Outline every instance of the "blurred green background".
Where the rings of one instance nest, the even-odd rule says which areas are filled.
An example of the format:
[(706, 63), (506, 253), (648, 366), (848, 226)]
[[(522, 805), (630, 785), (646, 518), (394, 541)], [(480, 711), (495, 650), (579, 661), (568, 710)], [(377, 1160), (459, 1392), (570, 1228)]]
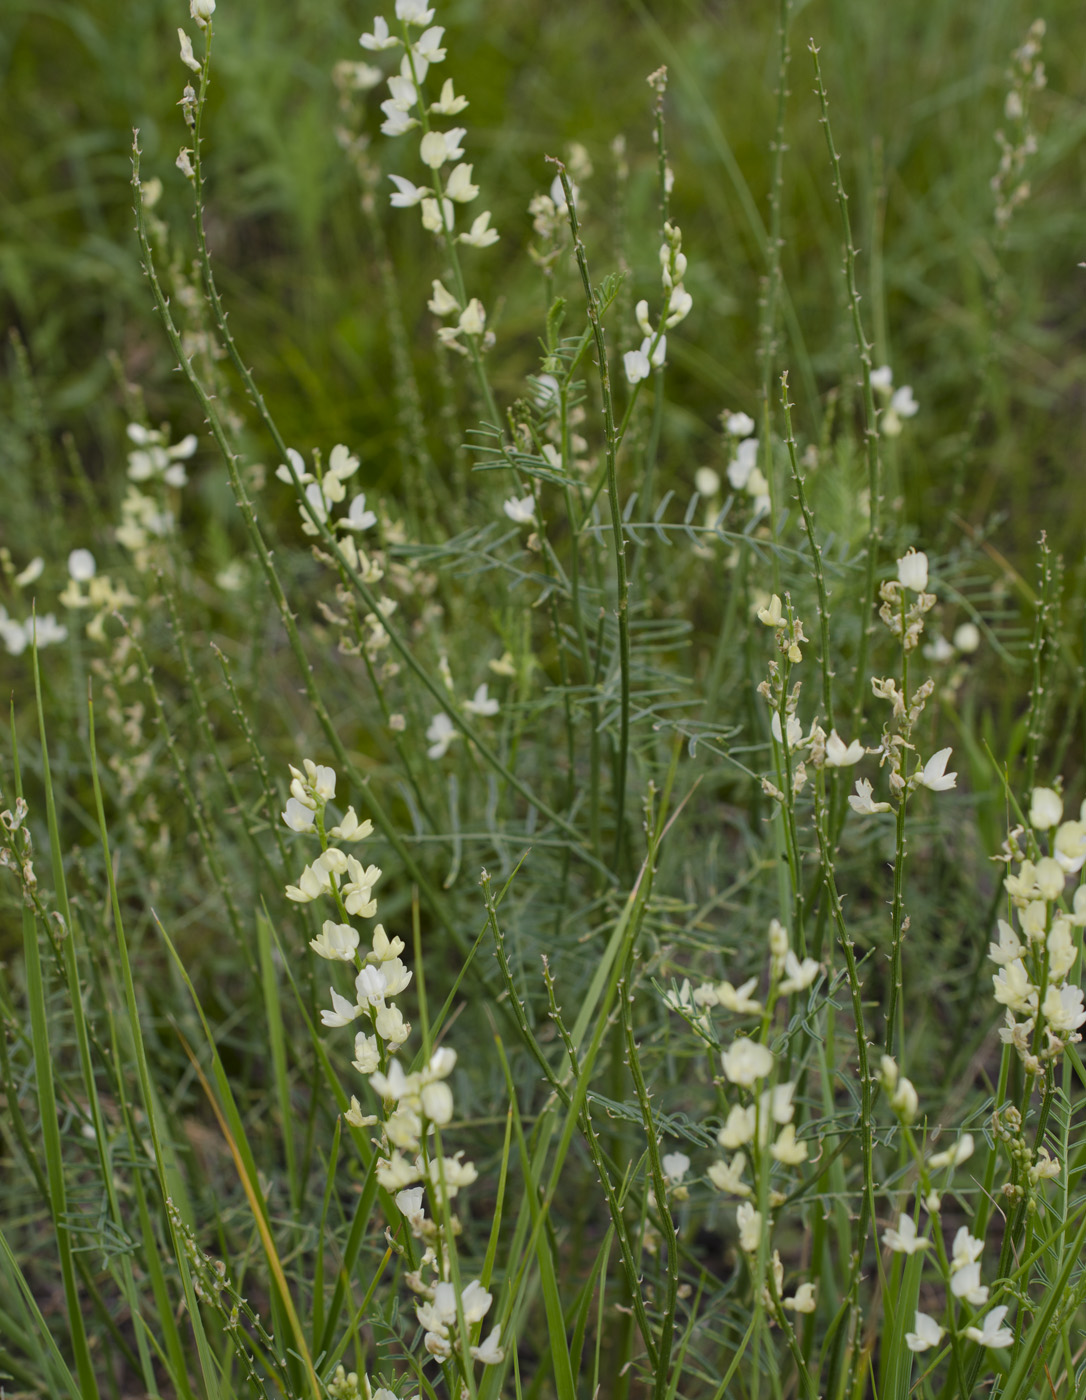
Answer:
[[(1039, 148), (1027, 166), (1032, 192), (1001, 236), (994, 225), (992, 190), (1010, 59), (1037, 12), (1011, 0), (962, 5), (959, 0), (817, 0), (793, 5), (784, 200), (784, 269), (790, 310), (779, 364), (790, 366), (801, 431), (816, 437), (828, 392), (855, 379), (840, 273), (841, 239), (807, 49), (808, 35), (819, 43), (858, 244), (865, 315), (876, 349), (922, 404), (893, 466), (924, 537), (991, 523), (995, 545), (1023, 568), (1042, 525), (1077, 559), (1086, 513), (1082, 483), (1086, 315), (1082, 194), (1086, 184), (1086, 8), (1077, 0), (1051, 0), (1043, 52), (1049, 82), (1032, 103)], [(544, 158), (583, 141), (596, 167), (586, 193), (595, 275), (628, 259), (636, 296), (656, 285), (655, 195), (648, 72), (669, 64), (668, 141), (696, 308), (672, 346), (672, 475), (688, 489), (723, 407), (757, 411), (756, 329), (775, 110), (777, 6), (745, 0), (593, 0), (587, 4), (448, 0), (435, 20), (447, 26), (447, 73), (468, 97), (468, 150), (503, 241), (473, 264), (503, 347), (500, 387), (511, 401), (536, 359), (542, 300), (525, 270), (529, 198), (551, 182)], [(145, 175), (165, 181), (160, 210), (186, 248), (189, 187), (172, 163), (186, 134), (177, 104), (187, 73), (178, 60), (176, 26), (194, 27), (178, 0), (9, 0), (0, 33), (0, 275), (3, 322), (26, 341), (41, 411), (9, 352), (0, 465), (16, 496), (42, 444), (72, 433), (93, 478), (122, 472), (122, 406), (108, 352), (146, 392), (152, 419), (171, 418), (177, 434), (200, 425), (172, 366), (138, 266), (128, 183), (131, 127), (139, 127)], [(338, 60), (367, 58), (356, 42), (376, 9), (334, 0), (221, 0), (215, 19), (213, 108), (206, 148), (212, 247), (236, 336), (288, 435), (301, 446), (347, 441), (361, 453), (368, 481), (391, 486), (399, 471), (387, 402), (392, 374), (374, 246), (360, 211), (358, 179), (334, 137), (341, 115), (330, 71)], [(428, 347), (433, 327), (424, 302), (437, 268), (431, 241), (411, 215), (395, 215), (391, 247), (409, 331)], [(368, 96), (372, 156), (385, 169), (417, 176), (414, 143), (378, 135), (380, 89)], [(625, 230), (616, 218), (613, 138), (624, 134), (631, 169)], [(213, 508), (229, 515), (228, 497), (212, 493)]]

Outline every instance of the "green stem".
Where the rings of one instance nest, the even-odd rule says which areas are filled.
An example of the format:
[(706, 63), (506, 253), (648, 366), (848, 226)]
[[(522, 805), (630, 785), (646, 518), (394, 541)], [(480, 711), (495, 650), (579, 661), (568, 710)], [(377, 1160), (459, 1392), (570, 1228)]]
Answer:
[(608, 500), (610, 511), (617, 583), (617, 616), (619, 641), (620, 691), (620, 729), (616, 769), (615, 818), (616, 824), (614, 864), (619, 865), (624, 841), (625, 821), (624, 815), (629, 741), (630, 695), (630, 656), (628, 583), (617, 474), (617, 438), (607, 353), (599, 300), (591, 281), (585, 247), (581, 236), (571, 183), (564, 165), (555, 161), (563, 188), (576, 258), (582, 281), (596, 350), (605, 422), (605, 446)]

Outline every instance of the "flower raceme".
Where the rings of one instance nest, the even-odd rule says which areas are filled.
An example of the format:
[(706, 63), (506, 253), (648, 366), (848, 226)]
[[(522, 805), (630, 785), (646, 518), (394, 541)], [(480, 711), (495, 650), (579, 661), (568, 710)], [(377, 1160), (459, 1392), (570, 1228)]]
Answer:
[[(373, 891), (383, 872), (374, 864), (366, 866), (328, 841), (361, 841), (372, 835), (372, 822), (359, 820), (352, 807), (330, 828), (326, 820), (328, 805), (336, 798), (337, 776), (333, 768), (305, 760), (301, 768), (291, 767), (290, 796), (282, 813), (284, 824), (297, 835), (318, 837), (322, 851), (285, 892), (294, 903), (330, 899), (338, 915), (324, 920), (320, 934), (309, 941), (313, 952), (333, 966), (346, 963), (355, 972), (350, 995), (330, 988), (331, 1007), (321, 1011), (322, 1025), (333, 1031), (362, 1022), (354, 1037), (352, 1066), (366, 1081), (382, 1115), (365, 1114), (356, 1095), (344, 1119), (356, 1130), (380, 1125), (376, 1174), (381, 1186), (391, 1192), (412, 1235), (426, 1244), (419, 1267), (408, 1279), (420, 1299), (416, 1306), (426, 1356), (443, 1362), (458, 1351), (464, 1364), (497, 1365), (504, 1359), (500, 1325), (479, 1341), (474, 1330), (490, 1309), (493, 1297), (476, 1281), (469, 1282), (458, 1297), (446, 1274), (459, 1226), (448, 1205), (478, 1174), (462, 1153), (444, 1154), (437, 1134), (453, 1122), (455, 1107), (449, 1080), (458, 1059), (452, 1047), (436, 1047), (421, 1068), (407, 1071), (397, 1055), (412, 1030), (393, 1000), (409, 987), (413, 975), (400, 958), (405, 943), (375, 924), (366, 944), (351, 919), (372, 919), (378, 910)], [(496, 707), (483, 684), (470, 703), (478, 714), (491, 714)], [(461, 1317), (469, 1330), (463, 1339), (458, 1332)], [(445, 1237), (445, 1220), (452, 1224), (452, 1237)], [(427, 1197), (434, 1208), (427, 1214)]]

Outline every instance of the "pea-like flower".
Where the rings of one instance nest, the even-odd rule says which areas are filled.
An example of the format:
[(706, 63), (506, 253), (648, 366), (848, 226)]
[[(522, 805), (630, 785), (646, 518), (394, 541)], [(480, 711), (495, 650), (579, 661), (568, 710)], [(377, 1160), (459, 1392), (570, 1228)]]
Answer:
[(747, 1087), (752, 1086), (757, 1080), (765, 1078), (771, 1073), (774, 1061), (772, 1053), (765, 1046), (746, 1037), (738, 1037), (722, 1055), (722, 1065), (725, 1076), (731, 1083)]
[(915, 1314), (915, 1331), (906, 1334), (905, 1341), (909, 1350), (915, 1353), (923, 1352), (939, 1344), (946, 1331), (933, 1317), (918, 1310)]
[(1002, 1305), (991, 1310), (983, 1319), (980, 1327), (970, 1326), (964, 1329), (965, 1336), (983, 1346), (994, 1349), (1002, 1349), (1012, 1345), (1014, 1338), (1011, 1330), (1001, 1325), (1008, 1310), (1008, 1305)]
[(918, 1235), (915, 1221), (909, 1215), (901, 1213), (897, 1228), (889, 1227), (884, 1231), (882, 1238), (883, 1244), (893, 1252), (911, 1255), (931, 1246), (932, 1240)]

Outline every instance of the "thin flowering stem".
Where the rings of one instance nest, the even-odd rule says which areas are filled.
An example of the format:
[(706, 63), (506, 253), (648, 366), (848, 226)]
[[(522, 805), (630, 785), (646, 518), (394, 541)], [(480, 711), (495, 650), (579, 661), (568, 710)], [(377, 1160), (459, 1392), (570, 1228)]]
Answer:
[(823, 771), (819, 776), (815, 797), (815, 830), (825, 877), (825, 885), (832, 917), (845, 958), (852, 1006), (861, 1097), (860, 1123), (859, 1127), (863, 1165), (863, 1200), (851, 1264), (849, 1294), (855, 1304), (867, 1235), (875, 1216), (875, 1195), (873, 1153), (873, 1086), (868, 1054), (869, 1048), (864, 1016), (862, 991), (853, 942), (848, 932), (840, 895), (837, 889), (833, 853), (829, 840)]
[(140, 154), (137, 131), (134, 135), (132, 156), (137, 228), (144, 267), (164, 329), (183, 373), (205, 413), (209, 428), (226, 464), (234, 497), (281, 619), (302, 678), (307, 697), (341, 767), (365, 792), (373, 818), (426, 898), (429, 907), (455, 944), (466, 952), (463, 935), (372, 792), (371, 785), (357, 771), (344, 746), (341, 737), (317, 689), (292, 610), (284, 592), (239, 469), (237, 457), (230, 444), (216, 408), (184, 352), (183, 343), (157, 276), (140, 194)]
[[(443, 240), (460, 306), (466, 306), (468, 302), (467, 289), (455, 237), (447, 219), (445, 193), (439, 169), (432, 169), (435, 197), (440, 215)], [(499, 431), (502, 420), (480, 349), (478, 336), (466, 336), (467, 347), (486, 408), (489, 422)], [(401, 37), (415, 90), (421, 128), (424, 135), (430, 132), (429, 114), (421, 84), (418, 78), (414, 51), (406, 22), (400, 22)]]
[[(782, 284), (781, 254), (783, 241), (781, 233), (786, 110), (788, 94), (788, 72), (790, 57), (788, 40), (791, 0), (779, 0), (777, 19), (778, 57), (776, 126), (772, 146), (773, 157), (769, 198), (769, 225), (765, 239), (766, 271), (760, 309), (758, 333), (758, 355), (761, 370), (763, 470), (767, 484), (773, 533), (777, 532), (780, 513), (772, 440), (772, 387), (777, 340), (778, 307)], [(780, 557), (773, 551), (772, 558), (774, 592), (780, 590)]]
[(616, 573), (620, 684), (620, 724), (615, 783), (615, 816), (616, 824), (614, 861), (617, 868), (623, 850), (625, 826), (625, 802), (629, 741), (630, 705), (630, 649), (627, 580), (624, 537), (617, 479), (617, 458), (618, 438), (615, 431), (614, 410), (605, 338), (599, 300), (590, 278), (586, 252), (581, 236), (572, 187), (564, 163), (552, 159), (562, 183), (576, 258), (582, 281), (596, 350), (605, 424), (605, 446), (607, 485)]
[[(236, 498), (240, 489), (243, 516), (250, 531), (260, 528), (237, 469), (236, 457), (229, 445), (213, 407), (184, 351), (165, 299), (153, 274), (153, 256), (142, 220), (142, 207), (137, 199), (137, 223), (146, 269), (164, 325), (177, 354), (182, 370), (207, 413), (209, 425), (226, 460)], [(517, 774), (512, 771), (455, 708), (448, 718), (471, 741), (487, 763), (527, 801), (568, 836), (580, 850), (580, 834), (575, 827), (534, 794)], [(237, 368), (255, 395), (254, 401), (281, 457), (288, 461), (289, 452), (249, 373), (232, 343), (203, 245), (201, 261), (216, 322)], [(325, 521), (319, 519), (296, 478), (293, 485), (300, 505), (325, 542), (337, 563), (346, 570), (351, 586), (371, 612), (379, 613), (378, 599), (355, 571), (348, 568), (338, 543)], [(383, 623), (394, 648), (444, 710), (448, 700), (441, 686), (418, 661), (414, 649), (387, 618)], [(281, 615), (290, 612), (277, 580), (273, 590)], [(257, 552), (269, 580), (270, 555), (262, 541)], [(292, 614), (289, 621), (283, 618), (293, 642), (297, 634)], [(138, 153), (134, 145), (134, 182), (138, 191)], [(198, 227), (202, 226), (202, 215), (197, 214)], [(305, 661), (305, 671), (308, 676), (309, 662)], [(344, 758), (336, 758), (344, 766)]]
[(829, 625), (829, 606), (824, 567), (822, 546), (816, 533), (814, 519), (807, 496), (805, 482), (799, 466), (791, 415), (792, 406), (788, 398), (789, 380), (788, 370), (781, 374), (781, 401), (785, 430), (785, 444), (788, 452), (792, 480), (801, 513), (810, 550), (812, 567), (816, 588), (821, 652), (819, 659), (822, 688), (822, 700), (826, 729), (832, 730), (834, 723), (832, 685), (833, 677)]
[(632, 1021), (632, 998), (625, 977), (619, 985), (619, 1005), (629, 1067), (645, 1131), (653, 1188), (667, 1250), (667, 1291), (660, 1328), (659, 1352), (654, 1371), (654, 1400), (666, 1400), (670, 1384), (671, 1347), (676, 1329), (675, 1316), (678, 1297), (679, 1263), (677, 1232), (668, 1201), (667, 1186), (659, 1150), (659, 1141)]
[(865, 581), (861, 604), (861, 629), (855, 667), (852, 712), (852, 729), (859, 729), (867, 683), (867, 657), (873, 622), (871, 616), (875, 601), (878, 560), (882, 539), (881, 513), (882, 489), (877, 414), (871, 377), (871, 346), (867, 340), (862, 321), (856, 271), (857, 250), (854, 245), (840, 162), (830, 126), (828, 97), (822, 80), (817, 47), (812, 39), (808, 45), (813, 62), (820, 108), (820, 121), (824, 129), (831, 166), (833, 187), (841, 219), (844, 245), (844, 266), (847, 296), (862, 379), (862, 394), (869, 497), (869, 525), (865, 550)]

